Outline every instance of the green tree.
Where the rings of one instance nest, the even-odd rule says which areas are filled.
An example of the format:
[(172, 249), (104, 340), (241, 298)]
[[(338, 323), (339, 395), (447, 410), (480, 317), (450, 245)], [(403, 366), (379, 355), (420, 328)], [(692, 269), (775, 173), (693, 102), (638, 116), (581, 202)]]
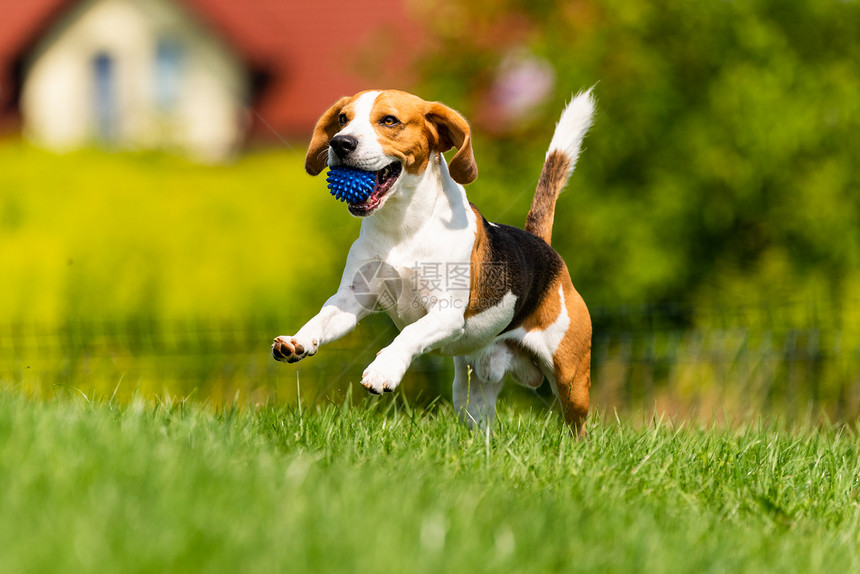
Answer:
[(778, 298), (847, 298), (860, 283), (860, 146), (855, 143), (860, 126), (860, 3), (855, 1), (757, 0), (738, 2), (700, 2), (665, 0), (543, 1), (436, 0), (423, 14), (431, 25), (432, 47), (424, 61), (425, 95), (448, 102), (470, 118), (480, 118), (500, 66), (511, 53), (525, 51), (552, 64), (557, 81), (549, 99), (494, 138), (492, 122), (476, 121), (476, 155), (482, 172), (469, 195), (489, 219), (522, 225), (556, 117), (569, 94), (597, 83), (598, 117), (569, 187), (558, 204), (554, 245), (566, 257), (576, 284), (592, 304), (670, 302), (695, 305), (734, 304)]

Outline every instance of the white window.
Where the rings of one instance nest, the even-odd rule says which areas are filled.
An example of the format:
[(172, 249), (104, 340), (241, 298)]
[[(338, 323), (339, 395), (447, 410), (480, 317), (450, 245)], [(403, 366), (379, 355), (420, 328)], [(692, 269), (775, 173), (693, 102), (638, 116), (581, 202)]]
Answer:
[(158, 40), (155, 57), (154, 99), (157, 109), (163, 112), (169, 112), (174, 110), (179, 102), (183, 85), (182, 79), (185, 63), (185, 49), (181, 42), (174, 38), (165, 37)]
[(91, 64), (93, 92), (93, 115), (95, 122), (95, 134), (98, 140), (104, 143), (110, 143), (115, 141), (117, 136), (116, 71), (115, 59), (107, 52), (99, 52), (92, 57)]

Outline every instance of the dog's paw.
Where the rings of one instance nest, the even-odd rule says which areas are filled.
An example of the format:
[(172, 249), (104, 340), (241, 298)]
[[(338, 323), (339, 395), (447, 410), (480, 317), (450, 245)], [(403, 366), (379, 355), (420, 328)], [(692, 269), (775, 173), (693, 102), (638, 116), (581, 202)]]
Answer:
[(306, 357), (316, 354), (318, 347), (318, 343), (317, 339), (312, 339), (308, 341), (303, 341), (299, 338), (295, 336), (281, 336), (274, 339), (272, 347), (272, 355), (274, 359), (281, 362), (294, 363)]
[(405, 374), (406, 368), (401, 361), (386, 358), (385, 355), (379, 355), (365, 370), (362, 376), (361, 383), (363, 387), (373, 394), (380, 394), (394, 391), (399, 384)]

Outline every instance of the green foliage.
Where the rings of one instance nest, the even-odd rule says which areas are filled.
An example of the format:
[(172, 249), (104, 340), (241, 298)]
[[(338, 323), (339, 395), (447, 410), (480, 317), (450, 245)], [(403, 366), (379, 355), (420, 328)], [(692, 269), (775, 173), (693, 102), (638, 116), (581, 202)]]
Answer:
[(480, 118), (487, 101), (487, 89), (504, 57), (512, 51), (525, 49), (551, 63), (558, 75), (553, 97), (496, 141), (481, 133), (494, 127), (476, 122), (476, 157), (482, 172), (469, 195), (489, 219), (522, 224), (554, 123), (568, 95), (597, 83), (598, 117), (568, 190), (559, 201), (553, 243), (566, 257), (575, 282), (591, 305), (666, 301), (704, 306), (770, 301), (776, 298), (852, 298), (860, 278), (860, 147), (855, 142), (860, 125), (860, 3), (804, 0), (758, 0), (747, 2), (608, 1), (481, 1), (439, 0), (424, 12), (438, 40), (424, 62), (426, 96), (447, 101), (470, 118)]
[(87, 150), (60, 157), (9, 141), (0, 147), (0, 274), (0, 320), (60, 324), (67, 321), (136, 318), (167, 320), (287, 314), (321, 305), (338, 282), (348, 246), (359, 230), (356, 222), (328, 196), (324, 181), (306, 176), (300, 153), (273, 152), (248, 154), (232, 166), (198, 166), (164, 155), (111, 155)]
[(676, 427), (655, 421), (640, 428), (597, 417), (592, 423), (589, 442), (570, 441), (556, 418), (502, 410), (493, 436), (469, 432), (444, 405), (427, 411), (394, 401), (384, 410), (369, 400), (360, 406), (221, 408), (216, 414), (192, 402), (163, 399), (156, 405), (137, 400), (124, 407), (77, 396), (38, 403), (7, 392), (0, 394), (0, 569), (5, 573), (32, 572), (488, 572), (853, 572), (860, 567), (860, 546), (858, 442), (852, 430), (783, 430), (778, 427), (748, 426), (736, 432)]

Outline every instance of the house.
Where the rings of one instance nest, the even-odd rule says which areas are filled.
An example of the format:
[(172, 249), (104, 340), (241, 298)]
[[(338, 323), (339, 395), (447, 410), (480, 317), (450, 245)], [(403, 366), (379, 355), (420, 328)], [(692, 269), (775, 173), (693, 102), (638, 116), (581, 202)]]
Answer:
[(308, 137), (316, 119), (337, 97), (370, 87), (407, 87), (415, 79), (410, 65), (420, 46), (414, 40), (421, 32), (405, 11), (405, 0), (315, 0), (51, 0), (0, 0), (0, 131), (20, 131), (34, 143), (59, 151), (96, 143), (119, 148), (141, 149), (162, 148), (183, 150), (202, 160), (216, 161), (228, 157), (250, 141), (281, 141)]

